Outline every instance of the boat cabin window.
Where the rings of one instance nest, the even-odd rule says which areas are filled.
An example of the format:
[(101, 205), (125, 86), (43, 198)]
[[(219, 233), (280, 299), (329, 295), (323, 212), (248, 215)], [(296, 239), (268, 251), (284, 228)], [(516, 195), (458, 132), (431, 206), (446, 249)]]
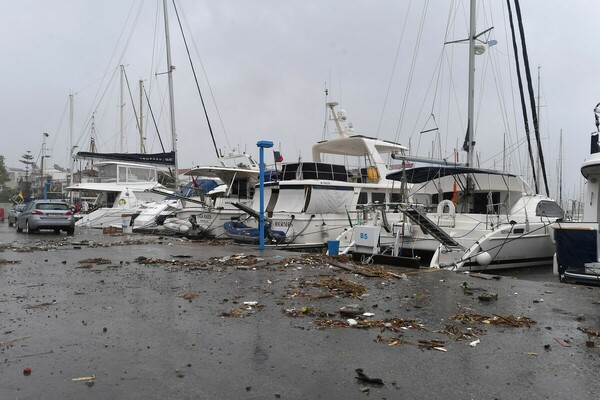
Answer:
[(386, 199), (385, 193), (373, 193), (371, 194), (372, 198), (372, 203), (376, 203), (383, 204), (385, 203), (385, 197)]
[(248, 183), (247, 179), (237, 179), (232, 182), (231, 192), (231, 196), (236, 196), (241, 199), (249, 198), (248, 197)]
[(359, 195), (358, 199), (357, 204), (367, 204), (368, 202), (368, 194), (365, 192), (361, 192)]
[(536, 208), (536, 216), (548, 217), (557, 218), (564, 218), (564, 212), (558, 204), (553, 201), (545, 200), (541, 200), (538, 204)]
[(391, 193), (390, 196), (390, 202), (394, 203), (398, 203), (402, 202), (402, 194), (400, 193)]
[(345, 166), (333, 164), (306, 162), (307, 163), (296, 163), (284, 164), (282, 167), (281, 180), (305, 179), (309, 179), (332, 180), (346, 182), (348, 178)]

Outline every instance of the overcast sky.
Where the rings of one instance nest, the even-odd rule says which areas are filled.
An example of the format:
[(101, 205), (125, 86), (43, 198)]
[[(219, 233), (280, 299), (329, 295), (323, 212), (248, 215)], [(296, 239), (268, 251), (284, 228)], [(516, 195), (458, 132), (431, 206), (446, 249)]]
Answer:
[[(325, 86), (329, 87), (329, 101), (340, 101), (357, 133), (410, 145), (412, 153), (427, 156), (433, 151), (449, 158), (453, 148), (462, 143), (466, 126), (467, 45), (443, 45), (447, 41), (466, 38), (468, 30), (468, 1), (332, 0), (283, 1), (279, 0), (176, 0), (219, 148), (239, 147), (256, 155), (256, 140), (272, 140), (282, 150), (285, 160), (310, 159), (310, 146), (322, 138), (325, 118)], [(0, 114), (2, 143), (0, 151), (9, 167), (20, 167), (19, 159), (28, 149), (38, 158), (42, 146), (43, 132), (48, 132), (49, 161), (68, 168), (69, 140), (68, 96), (74, 94), (73, 144), (88, 151), (92, 113), (100, 151), (119, 151), (119, 65), (124, 64), (137, 108), (139, 78), (144, 80), (164, 143), (171, 149), (166, 98), (167, 75), (155, 75), (166, 70), (161, 0), (0, 1)], [(589, 152), (589, 135), (595, 129), (593, 108), (600, 100), (600, 55), (595, 46), (600, 5), (597, 1), (558, 1), (526, 0), (521, 4), (532, 75), (537, 96), (537, 72), (541, 65), (541, 131), (549, 177), (556, 198), (559, 133), (563, 129), (565, 158), (564, 191), (572, 198), (580, 189), (579, 166)], [(502, 168), (503, 142), (510, 149), (505, 164), (514, 172), (529, 175), (524, 133), (504, 0), (479, 1), (477, 31), (495, 27), (484, 39), (499, 42), (477, 58), (476, 119), (476, 141), (482, 167)], [(174, 71), (179, 167), (216, 164), (216, 158), (172, 4), (170, 4), (170, 25)], [(126, 147), (129, 152), (137, 151), (137, 137), (129, 93), (125, 94)], [(147, 151), (161, 152), (155, 128), (147, 129)], [(419, 133), (437, 126), (438, 132)]]

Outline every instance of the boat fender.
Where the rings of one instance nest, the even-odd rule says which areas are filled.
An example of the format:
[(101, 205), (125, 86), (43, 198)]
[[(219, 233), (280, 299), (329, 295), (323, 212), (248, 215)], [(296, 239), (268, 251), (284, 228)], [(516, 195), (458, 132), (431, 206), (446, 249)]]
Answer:
[(122, 198), (120, 199), (119, 199), (118, 203), (121, 207), (122, 206), (126, 205), (126, 199)]
[(482, 266), (486, 266), (490, 264), (492, 262), (492, 258), (490, 254), (487, 252), (482, 252), (476, 256), (476, 260), (478, 264)]
[[(438, 217), (445, 216), (447, 216), (454, 217), (455, 215), (456, 210), (455, 205), (451, 200), (443, 200), (438, 204), (437, 209), (437, 213)], [(445, 211), (446, 207), (448, 207), (448, 211), (446, 213)]]

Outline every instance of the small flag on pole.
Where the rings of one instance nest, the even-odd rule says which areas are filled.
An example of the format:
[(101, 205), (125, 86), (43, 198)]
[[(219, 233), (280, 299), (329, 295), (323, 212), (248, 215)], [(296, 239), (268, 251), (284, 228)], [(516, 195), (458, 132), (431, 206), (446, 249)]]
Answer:
[(283, 157), (279, 151), (275, 151), (273, 152), (274, 156), (274, 159), (275, 163), (280, 162), (278, 163), (283, 162)]

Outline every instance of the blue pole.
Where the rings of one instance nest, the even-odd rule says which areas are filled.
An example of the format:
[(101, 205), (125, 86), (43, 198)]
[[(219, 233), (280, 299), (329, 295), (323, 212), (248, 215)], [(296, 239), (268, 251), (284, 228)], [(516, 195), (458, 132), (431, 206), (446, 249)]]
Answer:
[(269, 141), (260, 141), (256, 143), (259, 148), (259, 214), (259, 250), (264, 250), (265, 246), (264, 239), (264, 148), (270, 148), (273, 146), (273, 142)]

